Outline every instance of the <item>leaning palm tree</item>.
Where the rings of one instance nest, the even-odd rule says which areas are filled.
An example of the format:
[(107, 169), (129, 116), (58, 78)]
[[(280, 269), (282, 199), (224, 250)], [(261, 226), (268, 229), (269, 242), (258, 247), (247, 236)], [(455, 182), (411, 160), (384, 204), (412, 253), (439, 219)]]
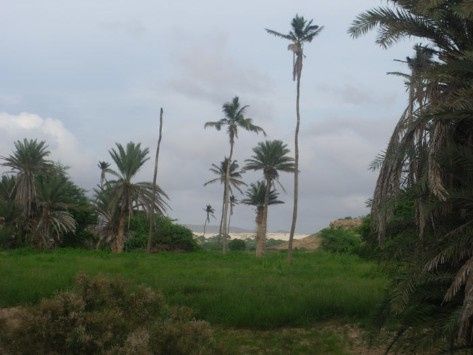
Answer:
[(296, 90), (296, 116), (295, 143), (295, 159), (294, 182), (294, 196), (293, 213), (289, 239), (288, 256), (290, 262), (292, 259), (292, 251), (293, 241), (297, 220), (299, 183), (298, 182), (299, 170), (299, 140), (300, 118), (300, 91), (301, 77), (303, 65), (304, 53), (304, 44), (309, 43), (322, 31), (323, 27), (313, 24), (313, 20), (307, 21), (304, 17), (296, 15), (291, 22), (291, 29), (289, 33), (285, 34), (269, 29), (265, 30), (270, 34), (289, 41), (288, 50), (292, 51), (293, 55), (293, 81), (297, 81)]
[[(228, 160), (230, 159), (226, 158), (218, 165), (213, 163), (211, 166), (210, 171), (217, 176), (217, 177), (210, 180), (205, 183), (204, 186), (214, 183), (219, 182), (224, 185), (224, 189), (225, 191), (226, 180), (226, 176), (229, 176), (228, 185), (228, 193), (232, 195), (233, 193), (233, 189), (235, 189), (241, 193), (244, 193), (241, 189), (242, 186), (246, 186), (246, 184), (241, 180), (243, 171), (239, 167), (239, 165), (235, 159), (230, 165)], [(222, 212), (221, 216), (219, 233), (223, 224), (224, 212), (226, 200), (226, 194), (224, 190), (222, 205)], [(220, 238), (226, 239), (226, 235), (218, 233)]]
[(210, 217), (214, 218), (215, 220), (215, 214), (214, 216), (215, 211), (213, 207), (209, 204), (204, 209), (206, 216), (204, 223), (203, 230), (203, 237), (205, 237), (206, 230), (207, 224), (208, 223), (210, 222)]
[(263, 232), (264, 218), (264, 214), (266, 203), (266, 201), (268, 205), (281, 204), (285, 202), (278, 200), (278, 194), (275, 189), (273, 189), (267, 193), (266, 185), (265, 182), (260, 181), (255, 184), (251, 184), (245, 194), (246, 198), (240, 201), (244, 204), (250, 205), (256, 207), (256, 216), (255, 220), (256, 224), (256, 228), (257, 242), (259, 241), (258, 236), (261, 236)]
[(15, 175), (15, 185), (14, 194), (16, 203), (21, 209), (24, 216), (27, 217), (31, 216), (37, 197), (36, 178), (40, 175), (46, 173), (51, 168), (52, 164), (47, 158), (50, 154), (46, 142), (29, 139), (25, 139), (21, 141), (14, 142), (15, 150), (9, 157), (1, 157), (4, 161), (3, 166), (10, 168)]
[(257, 242), (256, 255), (261, 257), (264, 253), (264, 250), (266, 237), (268, 208), (270, 196), (270, 192), (274, 186), (274, 182), (278, 182), (279, 176), (279, 172), (294, 172), (295, 166), (294, 159), (288, 155), (290, 151), (285, 143), (279, 140), (260, 142), (253, 150), (253, 154), (251, 158), (246, 160), (245, 169), (262, 171), (265, 179), (265, 186), (267, 186), (263, 215), (263, 227), (260, 235), (257, 235)]
[(106, 175), (109, 171), (110, 165), (110, 163), (103, 161), (99, 161), (98, 165), (98, 169), (99, 167), (101, 173), (100, 178), (100, 186), (103, 187), (106, 181)]
[[(234, 97), (232, 101), (224, 104), (223, 107), (224, 118), (217, 121), (209, 122), (205, 123), (204, 128), (212, 127), (219, 131), (223, 128), (225, 128), (229, 137), (230, 149), (228, 160), (233, 162), (235, 140), (238, 139), (238, 133), (239, 129), (257, 133), (262, 133), (266, 135), (262, 128), (254, 124), (252, 119), (245, 116), (248, 106), (246, 105), (242, 106), (238, 97)], [(227, 219), (229, 203), (230, 165), (228, 165), (226, 171), (224, 183), (224, 205), (219, 233), (222, 238), (223, 235), (223, 251), (225, 254), (227, 247), (226, 235), (227, 231)]]
[(112, 247), (112, 251), (117, 252), (123, 252), (125, 240), (126, 221), (135, 209), (141, 209), (147, 212), (153, 210), (163, 214), (167, 206), (167, 195), (160, 188), (154, 189), (153, 184), (149, 182), (133, 182), (134, 177), (148, 160), (149, 149), (140, 147), (142, 145), (131, 142), (124, 147), (120, 144), (116, 143), (116, 148), (111, 149), (109, 153), (116, 166), (116, 170), (110, 169), (110, 173), (116, 179), (108, 181), (105, 187), (110, 195), (110, 205), (111, 215), (118, 214), (116, 230), (116, 235)]
[(60, 243), (62, 236), (67, 233), (71, 233), (75, 232), (76, 226), (76, 222), (69, 210), (72, 206), (68, 203), (68, 183), (66, 178), (61, 175), (51, 174), (47, 176), (40, 176), (37, 180), (37, 192), (36, 215), (34, 219), (34, 231), (35, 241), (38, 246), (42, 248), (49, 248), (56, 244)]

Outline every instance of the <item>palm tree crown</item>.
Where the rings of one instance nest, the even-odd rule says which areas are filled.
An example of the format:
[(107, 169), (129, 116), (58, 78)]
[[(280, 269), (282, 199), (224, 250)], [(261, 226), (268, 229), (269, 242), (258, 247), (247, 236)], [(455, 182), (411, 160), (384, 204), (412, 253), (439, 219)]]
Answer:
[(210, 222), (210, 217), (211, 217), (215, 218), (214, 214), (215, 212), (214, 208), (209, 204), (204, 208), (204, 210), (206, 213), (206, 221), (209, 222)]
[(36, 178), (41, 174), (46, 172), (51, 168), (52, 164), (47, 158), (50, 154), (46, 142), (29, 139), (25, 139), (21, 141), (14, 142), (15, 150), (9, 157), (3, 157), (4, 163), (1, 165), (11, 168), (12, 172), (16, 174), (15, 196), (16, 203), (21, 207), (25, 216), (29, 216), (32, 211), (32, 207), (36, 200), (37, 195), (36, 188)]
[(105, 182), (106, 178), (106, 173), (111, 172), (109, 171), (110, 165), (110, 163), (103, 161), (99, 161), (98, 166), (101, 172), (100, 183), (102, 187)]
[(304, 55), (304, 43), (309, 42), (309, 43), (323, 30), (323, 26), (313, 24), (313, 20), (308, 21), (302, 16), (296, 15), (291, 22), (291, 29), (287, 35), (270, 29), (266, 29), (267, 32), (277, 37), (285, 39), (291, 42), (288, 47), (288, 50), (292, 51), (294, 60), (293, 61), (293, 80), (300, 79), (302, 68), (302, 62)]
[[(266, 184), (262, 181), (258, 181), (255, 185), (255, 183), (250, 184), (249, 188), (245, 193), (245, 198), (241, 200), (242, 203), (258, 207), (264, 207), (266, 191)], [(280, 204), (283, 204), (284, 202), (278, 199), (278, 193), (274, 188), (269, 193), (268, 205)]]
[[(239, 165), (235, 159), (230, 165), (229, 170), (229, 190), (231, 194), (233, 188), (237, 189), (242, 194), (241, 186), (246, 186), (245, 182), (241, 180), (242, 176), (243, 170), (239, 169)], [(206, 182), (204, 186), (217, 182), (224, 184), (225, 182), (225, 178), (227, 167), (229, 161), (227, 157), (218, 165), (213, 163), (209, 170), (217, 176), (217, 178), (212, 179)]]
[(262, 170), (265, 177), (265, 179), (271, 182), (279, 179), (279, 171), (288, 172), (294, 172), (294, 159), (287, 155), (290, 151), (285, 143), (279, 140), (268, 141), (260, 142), (253, 150), (254, 154), (251, 158), (246, 160), (245, 170)]
[(222, 110), (224, 114), (224, 118), (217, 121), (209, 122), (205, 123), (204, 128), (213, 127), (219, 131), (225, 126), (231, 143), (232, 145), (236, 137), (238, 139), (238, 132), (239, 128), (243, 129), (247, 131), (258, 133), (262, 133), (266, 135), (265, 131), (260, 127), (254, 124), (252, 119), (245, 117), (246, 110), (249, 106), (247, 105), (241, 106), (239, 99), (239, 97), (234, 97), (232, 101), (228, 102), (223, 105)]

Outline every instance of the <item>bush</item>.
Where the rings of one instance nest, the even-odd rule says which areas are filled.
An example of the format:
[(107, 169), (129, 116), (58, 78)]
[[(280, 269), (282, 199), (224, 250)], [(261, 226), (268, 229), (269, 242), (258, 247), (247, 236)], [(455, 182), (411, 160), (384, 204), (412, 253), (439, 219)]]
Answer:
[[(169, 250), (192, 251), (198, 248), (197, 242), (194, 239), (192, 231), (184, 226), (174, 223), (170, 218), (163, 216), (156, 216), (156, 228), (153, 238), (154, 250)], [(125, 249), (128, 250), (144, 249), (147, 245), (149, 234), (149, 221), (146, 215), (142, 213), (137, 213), (131, 218), (130, 226), (128, 234), (128, 238), (125, 244)]]
[(356, 254), (360, 250), (361, 244), (361, 238), (359, 234), (351, 230), (326, 228), (319, 233), (322, 238), (322, 248), (327, 251), (337, 253)]
[(0, 330), (1, 338), (0, 348), (9, 353), (33, 354), (90, 353), (150, 353), (197, 354), (208, 352), (213, 342), (212, 332), (208, 323), (194, 319), (189, 309), (175, 309), (167, 306), (161, 294), (145, 287), (136, 287), (117, 279), (112, 280), (102, 277), (91, 278), (81, 275), (76, 280), (75, 288), (69, 292), (63, 292), (49, 299), (42, 300), (39, 305), (23, 309), (18, 313), (16, 325)]
[(234, 239), (229, 242), (228, 246), (231, 251), (242, 251), (246, 249), (246, 244), (244, 240), (238, 239)]

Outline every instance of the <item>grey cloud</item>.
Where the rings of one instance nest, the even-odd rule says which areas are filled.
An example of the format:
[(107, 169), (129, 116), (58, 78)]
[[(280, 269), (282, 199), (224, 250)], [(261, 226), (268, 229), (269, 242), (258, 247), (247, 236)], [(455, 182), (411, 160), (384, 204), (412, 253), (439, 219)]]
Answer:
[(175, 73), (167, 85), (178, 93), (194, 99), (203, 99), (219, 105), (233, 95), (264, 95), (272, 91), (272, 83), (268, 76), (253, 68), (241, 65), (231, 56), (228, 50), (228, 41), (224, 34), (198, 44), (194, 44), (186, 50), (178, 50), (176, 54)]
[(345, 104), (360, 106), (365, 105), (390, 105), (392, 106), (396, 99), (396, 95), (389, 94), (389, 95), (373, 92), (373, 90), (365, 88), (361, 86), (355, 86), (351, 84), (346, 84), (337, 86), (329, 84), (318, 85), (318, 91), (336, 100)]
[(111, 21), (103, 22), (99, 23), (99, 27), (106, 31), (125, 34), (135, 38), (140, 37), (147, 31), (147, 27), (140, 21), (136, 19), (130, 19), (132, 20), (115, 21)]

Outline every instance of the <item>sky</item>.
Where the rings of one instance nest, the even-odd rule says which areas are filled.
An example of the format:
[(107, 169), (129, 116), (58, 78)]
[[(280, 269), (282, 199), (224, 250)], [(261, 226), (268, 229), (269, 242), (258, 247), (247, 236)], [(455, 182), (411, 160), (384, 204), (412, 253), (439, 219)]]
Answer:
[[(306, 49), (302, 81), (301, 120), (300, 202), (297, 232), (309, 234), (326, 226), (333, 219), (367, 214), (366, 201), (371, 197), (377, 174), (368, 170), (369, 163), (383, 150), (406, 101), (405, 88), (399, 78), (387, 76), (385, 72), (405, 69), (393, 60), (411, 55), (412, 43), (403, 42), (385, 51), (374, 44), (375, 32), (356, 40), (346, 34), (351, 22), (360, 12), (385, 3), (379, 0), (242, 0), (237, 1), (91, 0), (72, 1), (54, 0), (0, 0), (0, 21), (4, 30), (0, 39), (0, 157), (12, 152), (13, 141), (26, 137), (46, 140), (55, 159), (68, 166), (72, 180), (90, 192), (98, 182), (100, 174), (97, 165), (99, 160), (111, 161), (108, 151), (115, 143), (140, 142), (154, 154), (160, 106), (164, 108), (164, 124), (158, 182), (170, 197), (169, 215), (182, 223), (203, 224), (205, 204), (211, 204), (219, 212), (223, 185), (202, 186), (210, 178), (209, 165), (221, 161), (228, 152), (228, 139), (223, 132), (203, 128), (205, 122), (222, 119), (221, 105), (235, 96), (249, 106), (248, 115), (269, 134), (267, 138), (242, 131), (235, 147), (235, 156), (241, 164), (250, 156), (255, 145), (265, 139), (280, 139), (287, 142), (292, 152), (295, 121), (295, 84), (292, 80), (292, 55), (287, 50), (287, 43), (264, 32), (265, 27), (287, 33), (292, 16), (299, 13), (325, 28)], [(279, 198), (287, 203), (270, 208), (269, 231), (289, 230), (292, 211), (292, 176), (283, 173), (280, 180), (285, 189)], [(232, 218), (232, 225), (249, 229), (254, 228), (254, 211), (250, 206), (238, 205)], [(153, 165), (150, 159), (136, 181), (152, 180)], [(246, 173), (245, 182), (250, 183), (261, 179), (261, 173)]]

